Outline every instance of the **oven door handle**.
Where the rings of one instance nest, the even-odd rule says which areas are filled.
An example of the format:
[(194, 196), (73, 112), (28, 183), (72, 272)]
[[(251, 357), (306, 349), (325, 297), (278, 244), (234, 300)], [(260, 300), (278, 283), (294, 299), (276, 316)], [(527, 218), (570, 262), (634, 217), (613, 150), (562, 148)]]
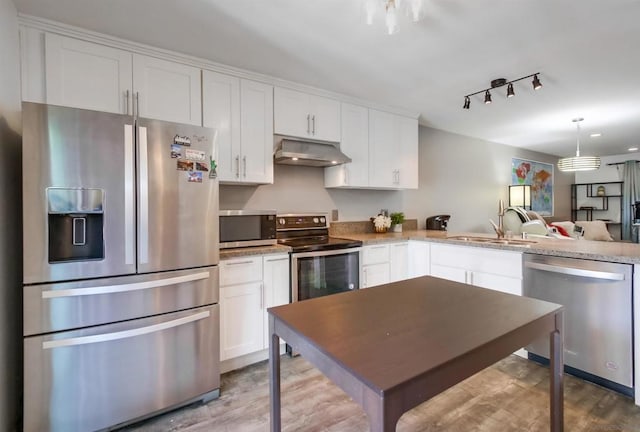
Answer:
[(361, 247), (354, 247), (356, 248), (337, 249), (322, 251), (303, 252), (297, 253), (292, 253), (292, 258), (299, 259), (299, 258), (316, 257), (321, 257), (337, 255), (341, 255), (348, 254), (356, 252), (361, 252)]

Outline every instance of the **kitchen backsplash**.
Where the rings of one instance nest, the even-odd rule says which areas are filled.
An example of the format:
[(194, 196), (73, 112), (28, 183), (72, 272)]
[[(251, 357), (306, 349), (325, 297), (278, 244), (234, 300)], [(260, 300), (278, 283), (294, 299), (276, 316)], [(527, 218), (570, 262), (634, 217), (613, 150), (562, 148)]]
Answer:
[[(330, 223), (329, 232), (331, 236), (339, 237), (340, 235), (353, 234), (374, 233), (372, 221), (368, 220), (366, 221), (360, 221), (332, 222)], [(417, 219), (406, 219), (402, 225), (404, 231), (418, 230), (418, 224)]]

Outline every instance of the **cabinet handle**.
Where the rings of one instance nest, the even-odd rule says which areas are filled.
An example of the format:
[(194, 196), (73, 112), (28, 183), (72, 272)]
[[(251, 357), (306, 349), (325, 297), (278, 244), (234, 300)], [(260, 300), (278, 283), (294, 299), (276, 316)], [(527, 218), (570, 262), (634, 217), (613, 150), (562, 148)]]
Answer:
[(239, 174), (240, 170), (239, 165), (239, 155), (235, 157), (236, 165), (236, 178), (239, 178)]
[(397, 184), (400, 184), (400, 171), (398, 168), (397, 173)]
[(224, 264), (228, 266), (235, 265), (251, 264), (254, 262), (250, 260), (246, 260), (248, 261), (231, 262), (227, 262)]
[(247, 175), (247, 160), (246, 156), (243, 156), (243, 171), (244, 173), (243, 175), (246, 179)]
[(268, 259), (265, 261), (269, 262), (289, 261), (289, 257), (282, 257), (284, 258), (272, 259)]
[(379, 246), (372, 246), (371, 249), (382, 249), (386, 248), (386, 245), (383, 245)]
[(468, 279), (467, 283), (471, 285), (473, 285), (474, 281), (473, 283), (473, 271), (468, 271)]
[(368, 286), (367, 281), (367, 270), (369, 270), (365, 267), (363, 270), (363, 279), (364, 279), (363, 283), (363, 287), (367, 288), (366, 287)]
[(315, 128), (316, 130), (315, 123), (315, 115), (314, 115), (310, 118), (312, 118), (312, 134), (315, 135)]
[(125, 95), (125, 114), (128, 115), (129, 115), (129, 90), (126, 90)]
[(308, 114), (307, 117), (307, 133), (309, 136), (310, 132), (310, 114)]
[(260, 309), (264, 309), (265, 308), (264, 299), (264, 285), (262, 282), (260, 285), (261, 298), (260, 303)]
[(139, 101), (139, 92), (136, 92), (136, 109), (134, 115), (135, 117), (139, 117), (140, 116)]

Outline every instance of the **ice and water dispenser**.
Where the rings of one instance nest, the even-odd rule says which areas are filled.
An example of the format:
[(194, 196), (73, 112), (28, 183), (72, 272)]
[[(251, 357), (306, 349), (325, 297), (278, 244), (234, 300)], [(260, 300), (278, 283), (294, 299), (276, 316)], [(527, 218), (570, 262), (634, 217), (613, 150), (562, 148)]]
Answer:
[(47, 188), (48, 217), (48, 239), (49, 263), (94, 260), (104, 259), (104, 189), (93, 189)]

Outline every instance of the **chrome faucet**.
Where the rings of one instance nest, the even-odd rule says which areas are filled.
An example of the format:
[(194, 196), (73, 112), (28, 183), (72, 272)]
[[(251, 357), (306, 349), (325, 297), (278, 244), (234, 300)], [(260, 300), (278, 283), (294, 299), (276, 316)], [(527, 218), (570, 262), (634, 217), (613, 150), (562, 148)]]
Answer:
[(497, 235), (497, 238), (501, 239), (505, 237), (504, 231), (503, 220), (505, 212), (504, 204), (503, 199), (499, 200), (498, 215), (498, 221), (499, 219), (498, 225), (495, 224), (493, 220), (489, 219)]

